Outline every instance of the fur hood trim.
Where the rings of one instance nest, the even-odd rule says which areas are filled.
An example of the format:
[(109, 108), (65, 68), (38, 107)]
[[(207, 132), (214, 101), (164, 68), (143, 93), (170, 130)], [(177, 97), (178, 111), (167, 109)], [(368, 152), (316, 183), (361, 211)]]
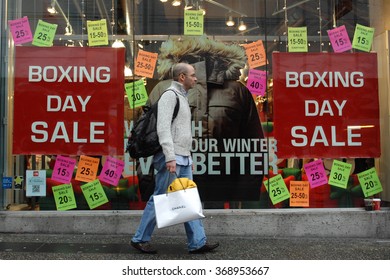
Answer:
[[(236, 44), (227, 45), (221, 42), (210, 40), (205, 36), (186, 36), (181, 39), (169, 39), (161, 44), (157, 69), (160, 79), (166, 79), (171, 77), (171, 69), (174, 64), (185, 61), (189, 63), (195, 63), (200, 61), (209, 60), (210, 62), (219, 61), (218, 65), (223, 65), (223, 70), (227, 79), (236, 79), (240, 74), (240, 69), (245, 68), (246, 58), (245, 49)], [(207, 65), (212, 65), (212, 63)]]

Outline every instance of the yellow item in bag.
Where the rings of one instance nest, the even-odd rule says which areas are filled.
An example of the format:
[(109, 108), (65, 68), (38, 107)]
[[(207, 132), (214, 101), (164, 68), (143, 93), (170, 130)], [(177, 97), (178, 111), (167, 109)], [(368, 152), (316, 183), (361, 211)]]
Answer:
[(187, 178), (177, 178), (169, 185), (168, 189), (168, 193), (171, 192), (179, 191), (185, 189), (197, 187), (194, 181), (191, 180)]

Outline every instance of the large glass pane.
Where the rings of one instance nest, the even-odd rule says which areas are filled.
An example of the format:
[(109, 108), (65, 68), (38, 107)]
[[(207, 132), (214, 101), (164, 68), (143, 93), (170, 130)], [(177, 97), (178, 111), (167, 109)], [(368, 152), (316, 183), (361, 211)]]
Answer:
[[(155, 1), (149, 0), (73, 0), (39, 1), (9, 1), (7, 16), (10, 21), (27, 17), (33, 35), (39, 36), (38, 25), (43, 22), (55, 26), (55, 34), (50, 47), (39, 47), (27, 41), (16, 48), (13, 37), (2, 39), (2, 46), (9, 42), (8, 60), (7, 109), (9, 122), (6, 133), (8, 157), (4, 160), (7, 177), (23, 177), (24, 181), (3, 192), (5, 204), (26, 204), (28, 209), (53, 210), (58, 209), (52, 188), (62, 184), (52, 178), (56, 159), (61, 155), (77, 161), (70, 184), (77, 203), (76, 209), (91, 210), (81, 186), (87, 183), (76, 179), (77, 167), (84, 152), (68, 152), (64, 140), (61, 153), (50, 153), (44, 143), (39, 153), (12, 153), (14, 125), (14, 76), (15, 50), (22, 52), (29, 47), (51, 51), (62, 47), (75, 49), (124, 48), (124, 82), (131, 96), (136, 82), (142, 81), (150, 103), (154, 103), (171, 82), (171, 68), (176, 62), (185, 61), (195, 65), (199, 84), (189, 92), (189, 101), (192, 112), (194, 176), (206, 208), (362, 207), (365, 196), (356, 175), (374, 166), (374, 157), (339, 153), (337, 157), (328, 157), (329, 153), (312, 154), (307, 150), (304, 156), (284, 156), (277, 153), (279, 140), (274, 134), (284, 123), (274, 123), (278, 108), (274, 104), (280, 94), (274, 90), (275, 53), (291, 54), (293, 47), (306, 47), (304, 53), (331, 54), (335, 52), (327, 32), (337, 27), (345, 27), (346, 36), (352, 41), (357, 24), (369, 27), (369, 2), (360, 0), (317, 1), (219, 0)], [(154, 188), (154, 173), (151, 158), (134, 160), (124, 151), (131, 128), (142, 112), (142, 106), (133, 106), (123, 89), (123, 115), (114, 117), (123, 121), (123, 131), (113, 131), (111, 135), (123, 137), (123, 152), (88, 154), (100, 161), (96, 176), (102, 171), (108, 158), (113, 157), (123, 162), (124, 168), (117, 183), (100, 182), (108, 202), (92, 209), (142, 209)], [(305, 192), (294, 191), (295, 195), (303, 197), (308, 205), (290, 206), (290, 182), (309, 182), (304, 166), (319, 159), (325, 170), (325, 176), (329, 176), (335, 160), (351, 164), (346, 187), (342, 188), (326, 183)], [(26, 170), (46, 170), (46, 195), (26, 197)], [(281, 201), (273, 201), (268, 179), (278, 174), (281, 176), (288, 193)], [(78, 94), (77, 89), (71, 83), (60, 94), (74, 96)], [(303, 27), (303, 36), (295, 40), (288, 33)], [(89, 24), (101, 21), (105, 29), (94, 32)], [(138, 58), (141, 53), (158, 58), (141, 62)], [(107, 38), (107, 43), (93, 45), (91, 39)], [(299, 100), (293, 97), (286, 102), (292, 107), (297, 106)], [(66, 51), (58, 53), (58, 61), (67, 60)], [(345, 52), (351, 54), (366, 53), (355, 48)], [(300, 61), (292, 59), (290, 65), (298, 65)], [(71, 71), (62, 76), (71, 79)], [(151, 74), (143, 74), (155, 66)], [(31, 104), (37, 108), (46, 104)], [(87, 57), (74, 60), (79, 63)], [(41, 31), (40, 36), (50, 36)], [(79, 114), (81, 121), (85, 115)], [(338, 41), (341, 45), (347, 41)]]

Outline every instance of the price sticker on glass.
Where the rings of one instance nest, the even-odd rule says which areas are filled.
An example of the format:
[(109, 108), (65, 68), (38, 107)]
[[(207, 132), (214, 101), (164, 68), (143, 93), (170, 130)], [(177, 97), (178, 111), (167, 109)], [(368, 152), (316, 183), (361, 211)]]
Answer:
[(24, 43), (30, 42), (34, 39), (33, 38), (29, 23), (28, 18), (26, 15), (25, 17), (18, 19), (13, 20), (9, 20), (8, 23), (10, 27), (10, 29), (15, 45), (23, 44)]
[(288, 30), (288, 51), (291, 52), (308, 52), (307, 29), (307, 27), (289, 27)]
[(336, 160), (334, 160), (332, 165), (331, 172), (329, 178), (329, 183), (330, 185), (346, 189), (349, 180), (349, 176), (352, 169), (352, 164)]
[(204, 18), (203, 11), (199, 10), (185, 10), (184, 15), (184, 35), (203, 35), (204, 29)]
[(38, 20), (32, 43), (32, 45), (44, 47), (49, 47), (53, 46), (53, 42), (57, 28), (57, 24), (52, 24), (45, 22), (41, 20)]
[(352, 47), (345, 25), (327, 31), (333, 49), (335, 53), (338, 53), (350, 50), (352, 49)]
[(135, 109), (133, 108), (139, 107), (145, 105), (148, 99), (148, 95), (145, 87), (144, 82), (141, 78), (140, 80), (130, 83), (126, 83), (125, 86), (126, 95), (127, 95), (130, 107), (130, 108)]
[(103, 182), (116, 186), (118, 183), (125, 166), (124, 161), (111, 157), (107, 157), (101, 172), (99, 176), (99, 179)]
[(383, 189), (379, 179), (375, 168), (374, 167), (358, 174), (358, 179), (362, 188), (365, 197), (369, 197), (383, 191)]
[(77, 208), (75, 197), (72, 186), (71, 184), (65, 184), (61, 185), (52, 187), (53, 194), (57, 210), (68, 210)]
[(290, 184), (290, 207), (309, 207), (309, 192), (310, 186), (308, 181), (291, 181)]
[(107, 23), (106, 19), (101, 19), (103, 20), (91, 21), (87, 21), (88, 41), (88, 45), (91, 46), (95, 46), (108, 45), (108, 34)]
[(269, 63), (268, 62), (266, 58), (266, 56), (265, 49), (262, 40), (258, 40), (258, 41), (248, 44), (244, 44), (245, 51), (248, 59), (248, 64), (250, 68), (254, 68), (263, 66)]
[(93, 209), (104, 204), (108, 202), (108, 200), (103, 188), (99, 180), (97, 179), (81, 186), (82, 191), (90, 209)]
[(158, 54), (141, 50), (139, 50), (136, 61), (134, 70), (135, 74), (141, 76), (151, 78), (153, 78), (155, 68), (158, 56)]
[(359, 24), (357, 24), (355, 28), (355, 31), (353, 40), (352, 44), (353, 48), (367, 52), (369, 52), (371, 49), (374, 33), (374, 28), (367, 27)]
[(271, 200), (274, 205), (280, 202), (290, 198), (290, 194), (284, 181), (282, 176), (279, 174), (263, 182), (269, 194)]
[(71, 181), (74, 169), (76, 164), (76, 160), (68, 157), (65, 157), (60, 155), (56, 157), (56, 159), (52, 174), (51, 179), (61, 183), (67, 184)]
[(265, 95), (267, 78), (267, 72), (262, 70), (250, 69), (248, 74), (247, 87), (250, 91), (251, 93), (256, 95), (263, 96)]
[(75, 179), (79, 181), (88, 182), (92, 181), (96, 179), (98, 167), (101, 159), (82, 155), (81, 154), (77, 170)]
[(308, 163), (304, 165), (304, 169), (310, 183), (311, 188), (314, 188), (322, 185), (327, 184), (328, 181), (322, 159), (319, 159)]

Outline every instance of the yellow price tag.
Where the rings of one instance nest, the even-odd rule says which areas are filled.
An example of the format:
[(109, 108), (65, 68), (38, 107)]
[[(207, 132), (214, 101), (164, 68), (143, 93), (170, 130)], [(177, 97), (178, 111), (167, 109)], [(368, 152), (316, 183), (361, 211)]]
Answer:
[(184, 13), (184, 35), (203, 35), (204, 31), (204, 18), (203, 11), (197, 10), (185, 10)]
[(95, 46), (108, 45), (108, 34), (107, 23), (106, 19), (101, 19), (103, 20), (91, 21), (87, 21), (88, 40), (89, 46)]
[(291, 52), (308, 52), (307, 28), (308, 27), (289, 27), (288, 30), (288, 51)]

